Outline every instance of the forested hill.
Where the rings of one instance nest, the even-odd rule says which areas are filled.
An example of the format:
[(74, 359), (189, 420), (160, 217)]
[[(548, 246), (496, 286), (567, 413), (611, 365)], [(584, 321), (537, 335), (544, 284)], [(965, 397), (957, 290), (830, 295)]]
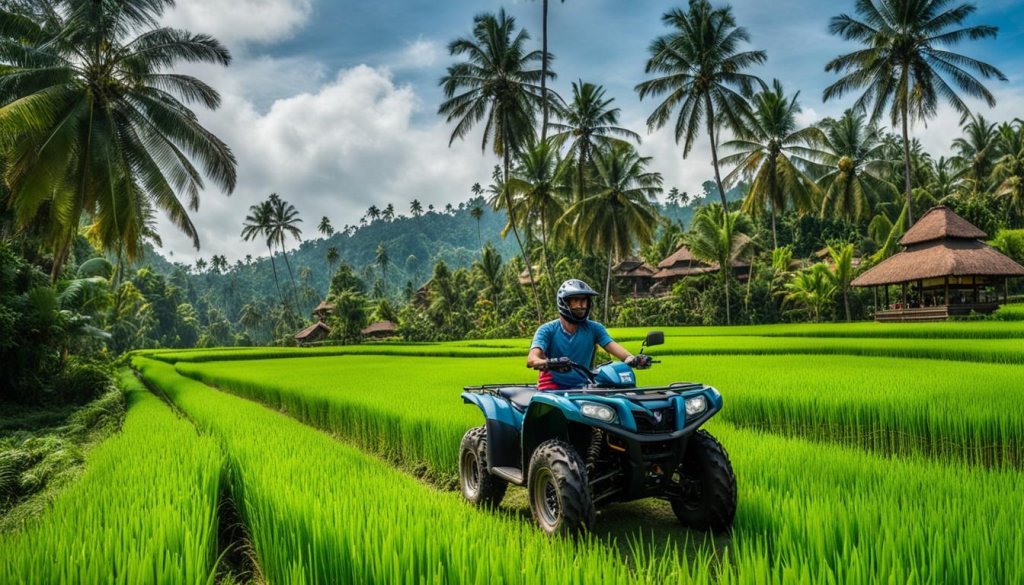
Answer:
[[(299, 302), (310, 309), (318, 303), (326, 293), (331, 274), (341, 262), (348, 262), (369, 288), (384, 275), (377, 261), (377, 245), (382, 245), (387, 255), (387, 292), (397, 296), (409, 280), (417, 288), (429, 278), (433, 265), (442, 259), (453, 268), (471, 265), (478, 258), (481, 245), (489, 241), (506, 260), (519, 253), (514, 238), (501, 239), (500, 232), (506, 223), (505, 213), (494, 211), (480, 200), (472, 200), (448, 211), (427, 211), (417, 217), (398, 216), (390, 220), (378, 219), (345, 232), (337, 232), (327, 239), (315, 229), (320, 218), (302, 218), (303, 242), (288, 241), (288, 260), (298, 288), (304, 292)], [(204, 297), (225, 310), (231, 319), (243, 303), (251, 301), (277, 298), (272, 263), (266, 255), (249, 260), (232, 258), (226, 269), (213, 267), (207, 257), (205, 269), (170, 262), (157, 250), (150, 249), (139, 265), (150, 267), (187, 291), (191, 299)], [(275, 250), (275, 260), (278, 278), (283, 288), (290, 279), (288, 268), (280, 251)], [(479, 222), (471, 215), (472, 207), (479, 203), (484, 210)], [(328, 249), (336, 247), (339, 258), (333, 265), (328, 262)], [(240, 232), (242, 225), (233, 226)]]
[[(294, 276), (303, 314), (307, 314), (326, 295), (331, 275), (341, 262), (347, 262), (365, 283), (369, 294), (377, 280), (385, 281), (386, 295), (399, 296), (410, 281), (416, 289), (428, 279), (436, 262), (441, 259), (453, 269), (469, 266), (478, 259), (481, 246), (490, 241), (506, 262), (520, 253), (511, 232), (504, 240), (500, 234), (507, 221), (505, 214), (491, 209), (482, 198), (475, 198), (443, 211), (429, 210), (417, 216), (398, 215), (392, 219), (378, 219), (336, 233), (326, 238), (317, 231), (318, 218), (306, 217), (302, 223), (303, 241), (288, 240), (287, 265), (280, 251), (274, 250), (278, 280), (286, 292), (292, 289), (288, 284)], [(199, 268), (169, 261), (161, 252), (151, 248), (137, 267), (146, 266), (168, 277), (173, 284), (185, 290), (188, 300), (194, 304), (200, 299), (223, 310), (229, 319), (235, 320), (243, 304), (253, 301), (266, 301), (270, 304), (278, 297), (274, 277), (274, 268), (266, 255), (246, 260), (232, 258), (225, 267), (212, 266), (210, 258), (204, 258), (205, 267)], [(687, 227), (695, 209), (706, 201), (717, 201), (717, 193), (708, 181), (704, 193), (682, 205), (673, 204), (659, 205), (661, 214), (670, 221)], [(388, 258), (386, 280), (377, 259), (378, 246), (383, 246)], [(337, 249), (338, 261), (332, 264), (328, 262), (328, 250), (333, 247)], [(731, 189), (728, 194), (730, 201), (741, 198), (741, 189)], [(478, 205), (483, 211), (479, 223), (470, 212)], [(240, 225), (224, 228), (241, 230)]]

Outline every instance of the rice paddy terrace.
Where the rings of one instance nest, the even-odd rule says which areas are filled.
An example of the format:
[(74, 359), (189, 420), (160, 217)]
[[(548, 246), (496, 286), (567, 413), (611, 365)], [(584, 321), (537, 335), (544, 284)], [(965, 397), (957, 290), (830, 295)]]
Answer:
[[(641, 385), (697, 380), (717, 387), (725, 399), (724, 411), (707, 426), (730, 452), (739, 487), (739, 504), (733, 533), (715, 538), (680, 528), (667, 504), (653, 500), (614, 505), (599, 514), (596, 532), (579, 539), (547, 539), (532, 525), (524, 496), (516, 489), (497, 512), (473, 509), (453, 489), (460, 438), (467, 428), (481, 424), (481, 412), (458, 399), (462, 385), (533, 381), (536, 374), (522, 367), (529, 340), (493, 340), (437, 344), (368, 345), (304, 349), (256, 348), (147, 352), (132, 359), (139, 380), (126, 371), (122, 380), (130, 404), (122, 432), (90, 453), (86, 472), (46, 513), (16, 532), (0, 535), (0, 583), (189, 583), (240, 580), (286, 583), (1024, 583), (1024, 322), (976, 322), (906, 325), (875, 324), (665, 329), (666, 343), (650, 352), (663, 362), (639, 374)], [(628, 329), (612, 333), (634, 351), (646, 330)]]

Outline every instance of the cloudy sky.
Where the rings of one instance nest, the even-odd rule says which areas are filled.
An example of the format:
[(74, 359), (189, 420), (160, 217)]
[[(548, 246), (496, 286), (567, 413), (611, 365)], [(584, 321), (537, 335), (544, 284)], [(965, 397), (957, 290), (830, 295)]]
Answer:
[[(242, 243), (238, 235), (248, 207), (275, 191), (296, 206), (304, 219), (304, 235), (315, 238), (318, 219), (326, 214), (336, 227), (357, 223), (368, 206), (392, 204), (404, 214), (413, 198), (440, 206), (468, 199), (473, 182), (487, 183), (496, 158), (481, 151), (478, 134), (447, 147), (451, 129), (435, 112), (443, 97), (437, 83), (452, 60), (445, 49), (448, 41), (470, 34), (473, 15), (503, 8), (530, 32), (534, 48), (540, 49), (540, 0), (362, 0), (182, 0), (165, 18), (170, 25), (213, 35), (227, 45), (235, 58), (230, 67), (194, 67), (186, 69), (219, 89), (224, 102), (216, 112), (196, 110), (205, 125), (228, 143), (238, 157), (238, 187), (231, 197), (209, 187), (194, 218), (203, 245), (199, 252), (165, 220), (160, 225), (165, 254), (183, 262), (222, 253), (230, 260), (266, 251), (259, 243)], [(666, 31), (659, 18), (668, 9), (685, 3), (650, 0), (550, 0), (549, 45), (558, 79), (552, 87), (564, 96), (571, 96), (570, 82), (578, 79), (603, 85), (621, 109), (621, 124), (642, 133), (641, 153), (654, 157), (653, 168), (664, 175), (665, 186), (700, 194), (700, 184), (712, 176), (707, 138), (702, 135), (685, 161), (669, 130), (648, 134), (645, 121), (656, 102), (639, 101), (633, 87), (642, 80), (648, 42)], [(821, 92), (835, 77), (824, 72), (824, 62), (854, 47), (827, 34), (828, 18), (854, 9), (852, 0), (823, 3), (815, 0), (736, 0), (732, 3), (738, 23), (752, 34), (751, 48), (767, 50), (768, 63), (754, 72), (765, 79), (780, 78), (787, 92), (800, 91), (802, 123), (841, 113), (855, 98), (822, 104)], [(997, 107), (972, 106), (995, 120), (1024, 116), (1024, 82), (1018, 74), (1024, 64), (1024, 11), (1017, 0), (983, 0), (968, 23), (998, 25), (998, 39), (961, 44), (960, 51), (998, 66), (1010, 81), (988, 83), (998, 100)], [(958, 129), (958, 116), (947, 112), (913, 131), (934, 154), (944, 154)]]

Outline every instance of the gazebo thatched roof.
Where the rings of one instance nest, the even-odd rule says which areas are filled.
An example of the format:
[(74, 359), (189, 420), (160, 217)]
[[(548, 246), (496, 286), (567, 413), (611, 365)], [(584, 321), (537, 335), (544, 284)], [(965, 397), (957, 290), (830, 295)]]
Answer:
[(321, 312), (333, 312), (335, 309), (335, 305), (326, 301), (321, 301), (313, 311), (314, 314)]
[(987, 234), (958, 215), (946, 206), (936, 206), (927, 211), (903, 236), (899, 242), (902, 246), (907, 246), (940, 239), (958, 239), (977, 240), (985, 238)]
[(950, 276), (976, 276), (1017, 277), (1024, 276), (1024, 267), (978, 239), (985, 236), (983, 232), (943, 205), (931, 209), (900, 239), (907, 249), (881, 262), (852, 281), (851, 285), (861, 287), (897, 284)]
[(397, 325), (393, 322), (388, 320), (372, 323), (361, 331), (362, 335), (383, 334), (393, 334), (397, 332)]

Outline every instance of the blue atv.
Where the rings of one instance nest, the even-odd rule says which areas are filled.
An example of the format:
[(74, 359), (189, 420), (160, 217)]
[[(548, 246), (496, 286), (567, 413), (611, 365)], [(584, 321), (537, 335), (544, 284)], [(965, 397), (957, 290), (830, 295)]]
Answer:
[[(593, 529), (597, 507), (651, 496), (668, 501), (679, 521), (688, 528), (721, 533), (732, 527), (737, 501), (736, 481), (728, 455), (720, 443), (700, 427), (723, 407), (719, 391), (699, 383), (676, 383), (661, 387), (637, 388), (633, 368), (622, 362), (608, 362), (592, 370), (563, 358), (561, 364), (584, 373), (590, 381), (583, 389), (540, 391), (533, 385), (491, 385), (464, 387), (463, 400), (481, 408), (487, 424), (468, 430), (461, 441), (459, 465), (461, 492), (469, 502), (484, 507), (497, 507), (510, 484), (527, 487), (532, 517), (547, 534), (569, 534)], [(642, 353), (644, 347), (664, 343), (661, 331), (649, 332), (641, 348), (641, 362), (648, 368), (653, 361)]]

